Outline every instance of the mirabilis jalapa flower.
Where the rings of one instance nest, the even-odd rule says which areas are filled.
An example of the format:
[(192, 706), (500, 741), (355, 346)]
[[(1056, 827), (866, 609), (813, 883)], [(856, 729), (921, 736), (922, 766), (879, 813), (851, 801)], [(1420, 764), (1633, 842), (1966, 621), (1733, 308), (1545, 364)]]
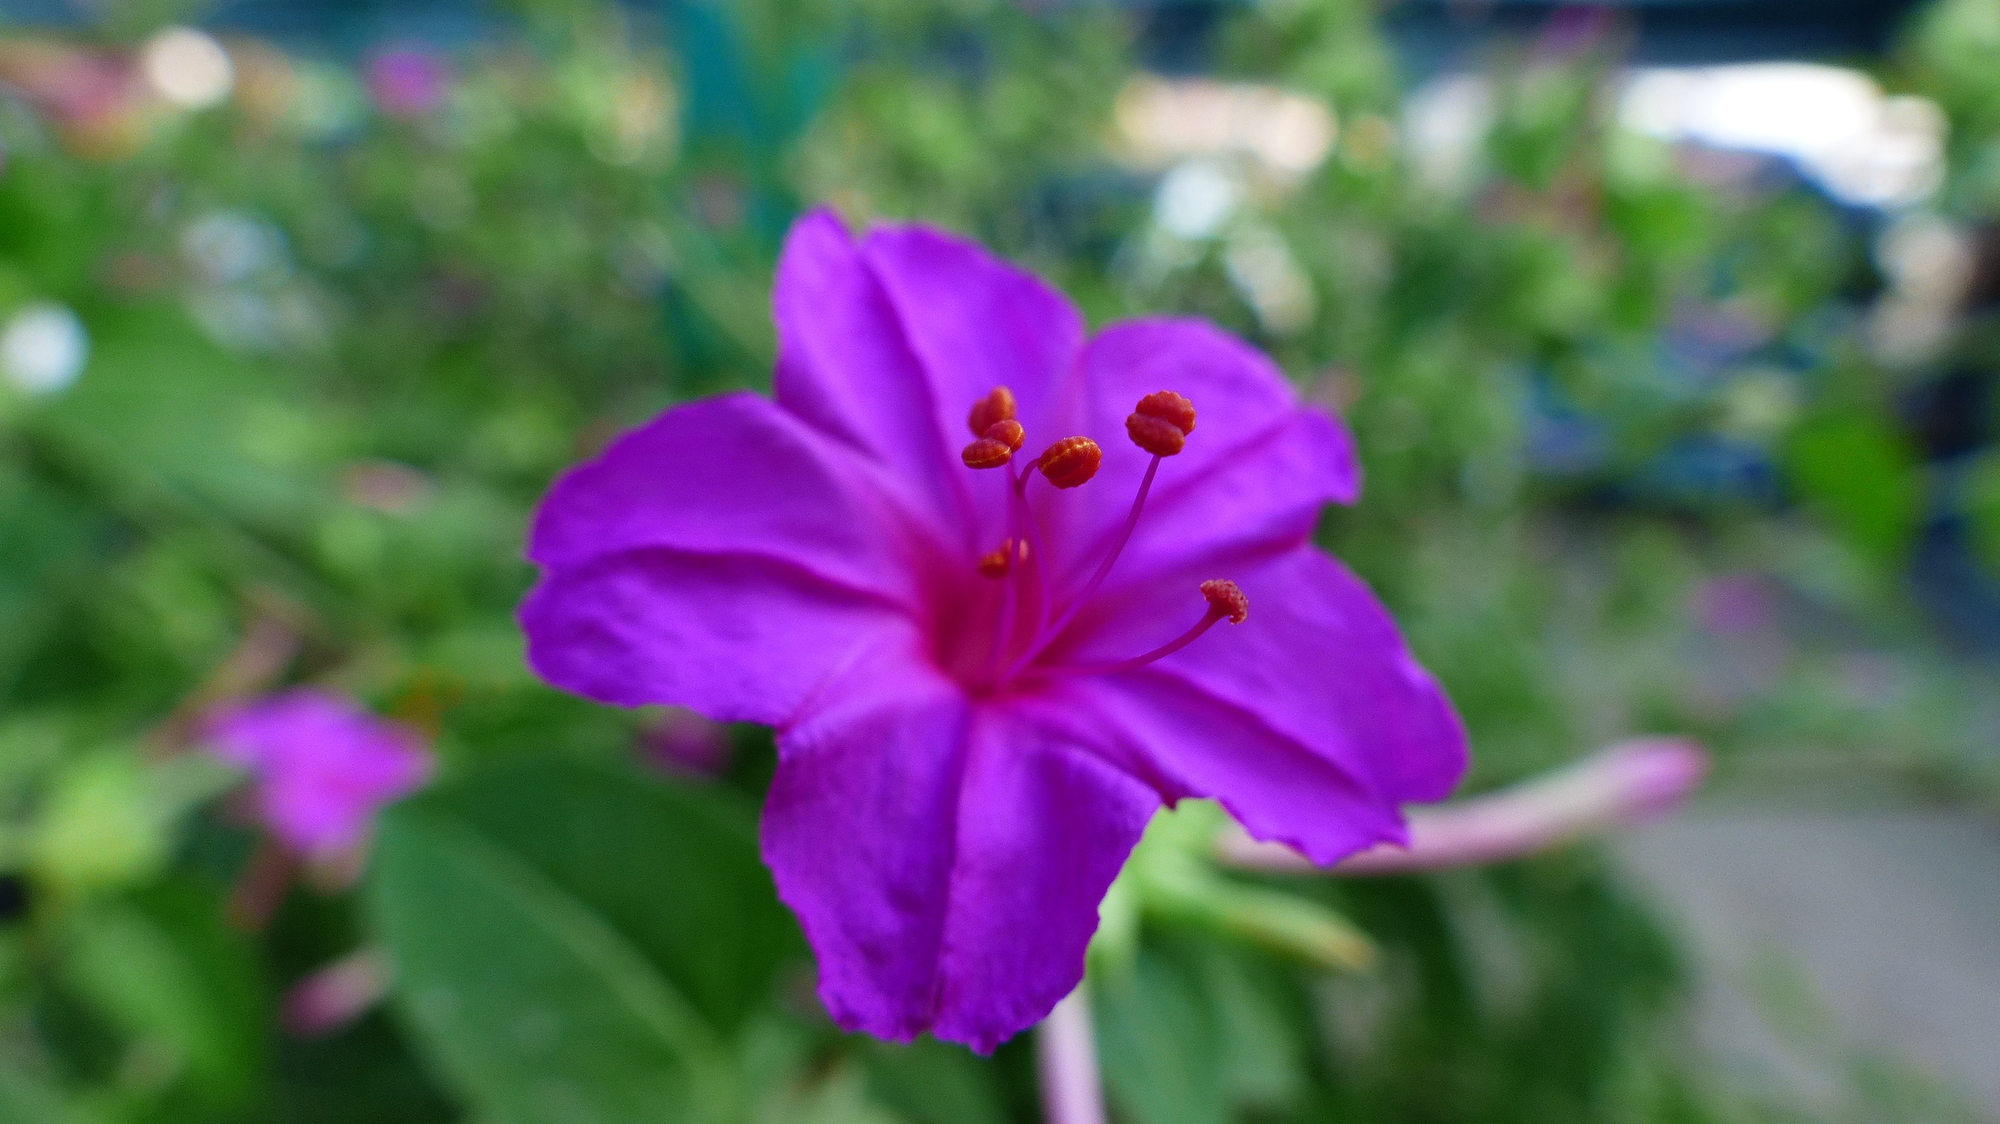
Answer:
[(364, 842), (380, 809), (423, 786), (432, 773), (432, 759), (416, 731), (376, 717), (346, 697), (314, 688), (296, 688), (255, 701), (232, 704), (211, 715), (204, 725), (204, 739), (214, 756), (244, 769), (251, 775), (257, 812), (272, 834), (298, 854), (314, 860), (332, 859)]
[(780, 760), (762, 820), (762, 853), (819, 958), (821, 999), (840, 1025), (900, 1041), (927, 1031), (986, 1050), (1043, 1017), (1080, 979), (1100, 900), (1157, 808), (1187, 796), (1217, 797), (1254, 837), (1282, 841), (1321, 865), (1407, 833), (1399, 805), (1447, 796), (1466, 765), (1463, 727), (1366, 586), (1308, 540), (1322, 507), (1356, 499), (1360, 478), (1350, 437), (1332, 414), (1302, 403), (1266, 356), (1202, 321), (1159, 319), (1118, 323), (1092, 336), (1061, 294), (967, 241), (924, 227), (878, 228), (858, 242), (824, 209), (802, 219), (787, 238), (775, 282), (776, 398), (731, 393), (672, 409), (559, 479), (538, 509), (527, 552), (543, 575), (521, 610), (532, 666), (550, 682), (607, 704), (681, 704), (714, 719), (775, 726)]

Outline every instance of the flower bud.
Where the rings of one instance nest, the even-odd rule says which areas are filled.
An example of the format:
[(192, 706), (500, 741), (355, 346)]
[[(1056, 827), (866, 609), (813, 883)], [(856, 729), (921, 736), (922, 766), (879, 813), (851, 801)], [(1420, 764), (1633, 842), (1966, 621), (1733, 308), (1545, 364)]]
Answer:
[(1038, 459), (1037, 463), (1045, 477), (1057, 488), (1074, 488), (1090, 480), (1097, 472), (1102, 460), (1102, 449), (1088, 437), (1067, 437), (1049, 446)]

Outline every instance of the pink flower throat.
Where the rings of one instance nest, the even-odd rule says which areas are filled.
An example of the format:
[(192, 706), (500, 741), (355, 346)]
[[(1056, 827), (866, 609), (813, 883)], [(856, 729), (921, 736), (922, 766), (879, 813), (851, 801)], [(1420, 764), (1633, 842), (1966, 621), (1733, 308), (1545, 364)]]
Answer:
[[(1247, 619), (1248, 599), (1234, 581), (1214, 579), (1199, 584), (1208, 609), (1188, 631), (1151, 651), (1119, 661), (1090, 664), (1036, 664), (1037, 658), (1068, 629), (1106, 579), (1135, 530), (1163, 459), (1180, 453), (1197, 422), (1191, 401), (1173, 391), (1158, 391), (1141, 399), (1125, 423), (1133, 443), (1152, 456), (1126, 519), (1087, 583), (1056, 612), (1041, 530), (1027, 499), (1027, 488), (1037, 472), (1055, 488), (1071, 490), (1095, 477), (1104, 453), (1094, 440), (1081, 436), (1061, 438), (1016, 471), (1012, 461), (1027, 439), (1011, 391), (1002, 385), (974, 403), (967, 422), (976, 439), (962, 452), (962, 461), (972, 470), (1003, 469), (1008, 485), (1006, 532), (1001, 545), (978, 561), (980, 575), (1002, 583), (992, 648), (978, 686), (998, 690), (1032, 669), (1042, 674), (1103, 675), (1142, 667), (1181, 650), (1225, 617), (1234, 625)], [(1043, 594), (1033, 599), (1035, 618), (1030, 629), (1017, 619), (1029, 598), (1029, 583)]]

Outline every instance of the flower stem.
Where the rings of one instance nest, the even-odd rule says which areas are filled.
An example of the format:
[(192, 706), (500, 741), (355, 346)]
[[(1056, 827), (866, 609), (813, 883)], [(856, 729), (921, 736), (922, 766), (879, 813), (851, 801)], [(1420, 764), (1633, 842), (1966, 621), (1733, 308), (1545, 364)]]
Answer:
[(1047, 1124), (1106, 1124), (1092, 1021), (1085, 984), (1081, 984), (1057, 1005), (1036, 1031), (1037, 1064), (1044, 1117)]

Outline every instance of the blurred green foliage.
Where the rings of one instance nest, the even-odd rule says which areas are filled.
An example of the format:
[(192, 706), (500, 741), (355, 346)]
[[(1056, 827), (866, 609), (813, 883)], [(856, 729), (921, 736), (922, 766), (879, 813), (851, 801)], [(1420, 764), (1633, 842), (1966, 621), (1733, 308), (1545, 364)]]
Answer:
[[(1897, 404), (1924, 372), (1888, 368), (1870, 352), (1860, 294), (1878, 282), (1864, 225), (1793, 181), (1716, 174), (1712, 157), (1619, 129), (1612, 108), (1617, 40), (1495, 46), (1470, 147), (1449, 167), (1417, 141), (1394, 55), (1359, 0), (1276, 0), (1233, 8), (1216, 35), (1218, 79), (1278, 86), (1331, 110), (1339, 134), (1325, 160), (1292, 166), (1246, 149), (1147, 155), (1130, 143), (1140, 45), (1130, 16), (1106, 5), (679, 3), (662, 24), (593, 4), (525, 4), (514, 37), (457, 51), (439, 104), (406, 117), (372, 107), (359, 70), (236, 41), (233, 101), (187, 113), (140, 98), (65, 107), (13, 70), (0, 119), (0, 320), (50, 301), (79, 318), (89, 351), (75, 385), (38, 393), (0, 385), (0, 871), (28, 904), (0, 921), (0, 1120), (89, 1122), (730, 1120), (981, 1124), (1035, 1118), (1028, 1043), (980, 1059), (931, 1041), (901, 1048), (837, 1035), (811, 1000), (809, 960), (754, 857), (753, 812), (771, 767), (769, 737), (744, 729), (719, 780), (663, 779), (639, 763), (656, 715), (613, 713), (544, 688), (526, 672), (511, 612), (531, 575), (518, 553), (528, 511), (553, 474), (672, 402), (769, 378), (768, 276), (779, 236), (802, 203), (829, 199), (855, 220), (920, 219), (971, 233), (1060, 283), (1096, 321), (1165, 309), (1206, 315), (1269, 348), (1307, 393), (1346, 414), (1367, 466), (1365, 502), (1327, 515), (1323, 540), (1375, 583), (1474, 730), (1477, 788), (1521, 777), (1635, 730), (1692, 730), (1722, 749), (1739, 783), (1914, 778), (1971, 799), (1994, 791), (1992, 669), (1946, 656), (1911, 596), (1909, 566), (1943, 500)], [(1726, 1121), (1801, 1117), (1735, 1097), (1675, 1047), (1676, 953), (1598, 855), (1577, 851), (1500, 870), (1369, 882), (1231, 881), (1149, 838), (1133, 904), (1094, 969), (1107, 1083), (1120, 1119), (1146, 1124), (1258, 1121)], [(389, 813), (360, 886), (317, 871), (259, 928), (236, 909), (262, 853), (227, 777), (183, 752), (204, 705), (294, 679), (339, 686), (433, 735), (444, 765), (437, 789)], [(2000, 211), (2000, 9), (1992, 0), (1945, 0), (1925, 12), (1884, 79), (1935, 99), (1950, 117), (1950, 176), (1929, 207), (1969, 229)], [(279, 1032), (287, 990), (363, 944), (394, 964), (394, 1004), (323, 1038)], [(1986, 449), (1953, 491), (1989, 577), (2000, 574), (2000, 461)], [(1168, 186), (1186, 175), (1230, 202), (1200, 231), (1162, 221)], [(1695, 376), (1668, 343), (1706, 325), (1754, 340)], [(1724, 449), (1775, 484), (1670, 471), (1687, 449)], [(1371, 944), (1372, 967), (1331, 972), (1328, 935)], [(129, 46), (153, 29), (127, 19), (102, 33)]]

